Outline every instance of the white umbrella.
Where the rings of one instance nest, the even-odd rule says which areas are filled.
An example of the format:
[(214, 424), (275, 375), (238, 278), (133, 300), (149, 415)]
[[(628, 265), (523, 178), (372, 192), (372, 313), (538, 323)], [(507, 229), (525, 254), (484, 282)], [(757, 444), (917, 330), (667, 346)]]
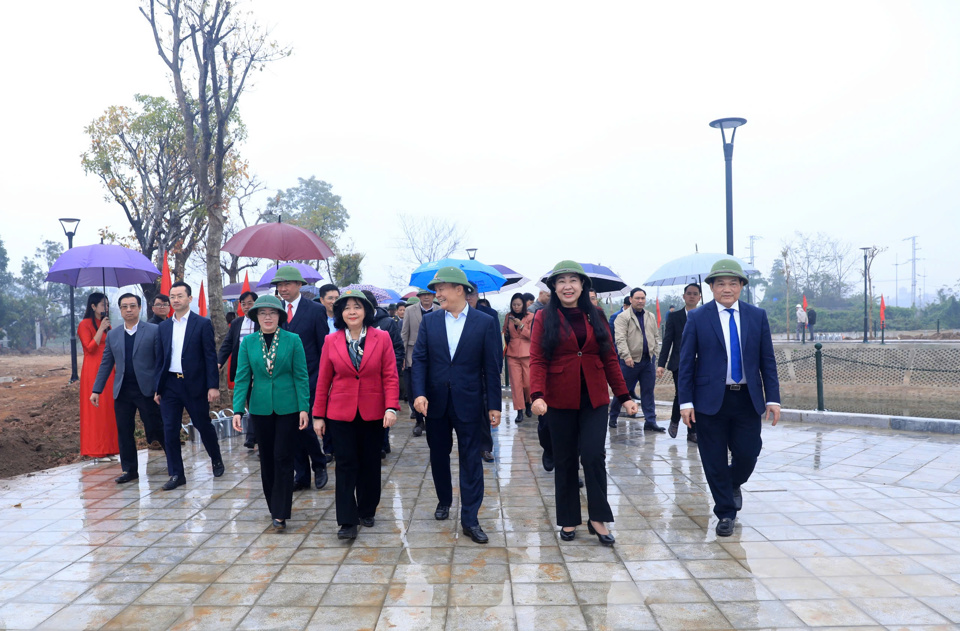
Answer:
[(663, 265), (646, 280), (644, 285), (651, 286), (685, 285), (691, 283), (702, 284), (702, 279), (708, 275), (712, 267), (718, 260), (727, 259), (732, 259), (740, 264), (745, 274), (756, 273), (758, 270), (740, 259), (726, 254), (714, 253), (695, 253), (671, 261)]

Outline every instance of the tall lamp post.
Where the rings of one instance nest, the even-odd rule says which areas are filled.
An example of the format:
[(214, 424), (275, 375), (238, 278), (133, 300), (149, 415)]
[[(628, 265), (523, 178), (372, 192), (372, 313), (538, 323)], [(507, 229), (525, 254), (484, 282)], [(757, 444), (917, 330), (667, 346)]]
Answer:
[[(71, 284), (70, 289), (70, 336), (71, 358), (71, 373), (70, 384), (79, 380), (78, 371), (78, 360), (76, 330), (75, 305), (75, 289)], [(60, 218), (59, 221), (68, 240), (68, 249), (72, 249), (73, 239), (77, 229), (80, 219), (72, 218)]]
[(873, 248), (869, 247), (864, 247), (860, 248), (864, 253), (864, 296), (863, 343), (868, 343), (868, 252)]
[[(733, 213), (732, 190), (732, 160), (736, 128), (747, 123), (745, 118), (721, 118), (708, 123), (713, 128), (720, 128), (722, 136), (725, 165), (726, 187), (726, 220), (727, 254), (733, 256), (734, 252), (733, 237)], [(729, 142), (727, 141), (726, 130), (732, 130)]]

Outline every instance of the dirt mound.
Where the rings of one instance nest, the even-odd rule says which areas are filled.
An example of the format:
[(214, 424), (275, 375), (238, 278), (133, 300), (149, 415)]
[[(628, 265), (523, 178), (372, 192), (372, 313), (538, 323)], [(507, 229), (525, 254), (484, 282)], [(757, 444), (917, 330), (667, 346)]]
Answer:
[[(0, 427), (0, 477), (8, 477), (75, 462), (81, 459), (79, 453), (79, 419), (78, 414), (79, 384), (62, 385), (63, 375), (59, 387), (49, 385), (42, 389), (44, 400), (3, 400)], [(4, 384), (3, 391), (19, 389), (20, 383)], [(7, 399), (11, 396), (4, 391), (0, 399)]]

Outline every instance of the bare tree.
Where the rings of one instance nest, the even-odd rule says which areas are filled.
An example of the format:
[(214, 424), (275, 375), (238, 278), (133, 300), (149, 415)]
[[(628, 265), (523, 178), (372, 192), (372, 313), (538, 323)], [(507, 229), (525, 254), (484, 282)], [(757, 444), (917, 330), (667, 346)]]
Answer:
[(874, 296), (871, 269), (876, 256), (888, 249), (887, 246), (881, 247), (875, 245), (866, 250), (866, 269), (860, 275), (866, 274), (868, 293), (868, 303), (869, 307), (868, 314), (868, 331), (873, 331), (874, 305)]
[(449, 256), (461, 247), (466, 232), (461, 228), (457, 222), (435, 217), (415, 216), (404, 214), (398, 214), (403, 242), (398, 247), (418, 264), (441, 259)]
[[(246, 180), (235, 193), (233, 199), (237, 209), (236, 215), (231, 214), (230, 220), (225, 228), (224, 240), (227, 240), (243, 228), (266, 222), (267, 218), (263, 213), (249, 208), (251, 197), (260, 192), (266, 187), (255, 176)], [(221, 268), (227, 275), (230, 283), (239, 282), (239, 273), (245, 269), (252, 268), (260, 264), (260, 259), (248, 259), (247, 263), (240, 264), (240, 256), (228, 253), (221, 257)]]
[(790, 262), (791, 250), (789, 246), (784, 246), (780, 253), (784, 263), (784, 270), (786, 293), (785, 299), (786, 327), (787, 339), (789, 342), (790, 336), (790, 300), (789, 296), (790, 288)]
[(225, 194), (225, 162), (235, 140), (230, 130), (237, 104), (252, 71), (260, 70), (269, 62), (289, 55), (289, 50), (268, 41), (268, 34), (228, 0), (143, 0), (140, 11), (150, 25), (158, 53), (170, 72), (177, 104), (183, 118), (189, 168), (197, 183), (201, 210), (207, 215), (206, 256), (207, 290), (210, 301), (210, 313), (219, 343), (226, 334), (222, 295), (220, 256), (228, 203)]

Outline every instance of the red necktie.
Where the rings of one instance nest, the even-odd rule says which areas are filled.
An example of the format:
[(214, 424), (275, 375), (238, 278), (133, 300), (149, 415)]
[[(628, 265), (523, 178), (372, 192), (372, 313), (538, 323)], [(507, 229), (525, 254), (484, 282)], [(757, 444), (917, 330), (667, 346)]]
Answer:
[(294, 314), (292, 304), (288, 303), (287, 308), (288, 322), (292, 320), (294, 316)]

